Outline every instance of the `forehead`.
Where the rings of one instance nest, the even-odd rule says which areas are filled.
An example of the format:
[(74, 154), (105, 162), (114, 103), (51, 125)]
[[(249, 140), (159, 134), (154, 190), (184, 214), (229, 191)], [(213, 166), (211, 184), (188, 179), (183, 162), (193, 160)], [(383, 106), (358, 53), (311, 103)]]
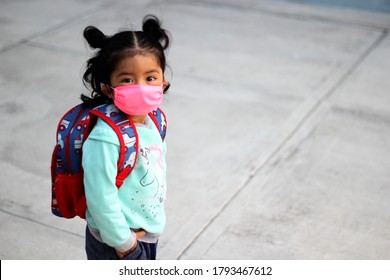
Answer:
[(152, 70), (157, 70), (162, 73), (162, 70), (155, 55), (149, 54), (137, 54), (135, 55), (126, 57), (120, 61), (115, 69), (113, 74), (126, 73), (138, 74), (142, 74)]

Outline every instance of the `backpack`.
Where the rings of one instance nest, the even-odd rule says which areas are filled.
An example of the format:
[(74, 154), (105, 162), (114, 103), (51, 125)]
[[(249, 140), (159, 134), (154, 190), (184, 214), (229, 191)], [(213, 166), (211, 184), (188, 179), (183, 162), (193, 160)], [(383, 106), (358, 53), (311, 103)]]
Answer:
[[(82, 147), (89, 134), (99, 118), (105, 121), (115, 132), (118, 137), (120, 144), (120, 151), (118, 163), (118, 171), (116, 179), (116, 186), (119, 189), (123, 182), (135, 167), (138, 151), (138, 137), (136, 128), (134, 123), (127, 115), (123, 113), (112, 103), (106, 103), (95, 107), (91, 107), (84, 104), (80, 104), (71, 109), (61, 118), (57, 127), (57, 141), (52, 154), (51, 170), (52, 196), (51, 203), (52, 213), (58, 217), (69, 218), (79, 217), (85, 219), (85, 214), (87, 207), (84, 190), (82, 160)], [(149, 113), (150, 118), (151, 118), (159, 131), (164, 142), (167, 128), (165, 115), (160, 108)]]

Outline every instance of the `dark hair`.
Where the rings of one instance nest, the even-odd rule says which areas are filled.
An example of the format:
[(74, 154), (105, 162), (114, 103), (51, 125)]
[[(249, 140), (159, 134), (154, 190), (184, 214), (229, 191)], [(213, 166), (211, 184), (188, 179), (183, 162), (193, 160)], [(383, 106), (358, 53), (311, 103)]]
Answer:
[(143, 20), (142, 31), (122, 31), (112, 36), (107, 36), (94, 26), (89, 26), (84, 29), (84, 37), (92, 49), (100, 49), (94, 56), (87, 61), (86, 71), (83, 76), (83, 82), (86, 87), (90, 86), (91, 90), (91, 97), (82, 94), (81, 98), (83, 102), (102, 103), (109, 101), (109, 99), (102, 91), (101, 86), (104, 84), (110, 84), (110, 75), (115, 69), (117, 65), (123, 58), (133, 56), (137, 54), (151, 53), (156, 56), (159, 65), (164, 73), (166, 65), (166, 61), (164, 52), (169, 46), (169, 39), (168, 32), (161, 27), (161, 23), (157, 17), (152, 15), (146, 15)]

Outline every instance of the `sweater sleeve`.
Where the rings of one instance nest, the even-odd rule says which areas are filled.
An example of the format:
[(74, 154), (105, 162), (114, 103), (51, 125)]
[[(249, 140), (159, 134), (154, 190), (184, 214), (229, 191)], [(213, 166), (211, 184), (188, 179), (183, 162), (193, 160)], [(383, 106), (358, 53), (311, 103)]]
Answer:
[(115, 184), (119, 154), (119, 141), (114, 131), (106, 124), (100, 119), (83, 146), (83, 156), (82, 163), (84, 171), (84, 183), (88, 209), (95, 225), (99, 231), (102, 239), (108, 245), (113, 247), (118, 251), (125, 251), (131, 248), (136, 241), (134, 232), (130, 230), (125, 217), (122, 212), (122, 207), (121, 202), (118, 197), (118, 190)]

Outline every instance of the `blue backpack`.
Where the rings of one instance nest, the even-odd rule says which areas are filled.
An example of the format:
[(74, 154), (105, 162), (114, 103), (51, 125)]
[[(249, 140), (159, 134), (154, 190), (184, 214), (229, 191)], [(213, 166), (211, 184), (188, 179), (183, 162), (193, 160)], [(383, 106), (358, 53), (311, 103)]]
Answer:
[[(78, 216), (85, 219), (85, 212), (87, 208), (86, 200), (84, 190), (82, 162), (82, 146), (95, 124), (98, 118), (103, 120), (110, 125), (117, 135), (120, 143), (120, 151), (118, 163), (118, 171), (116, 179), (116, 186), (119, 189), (123, 182), (135, 167), (138, 151), (138, 135), (134, 123), (127, 115), (123, 113), (112, 103), (107, 103), (94, 107), (89, 107), (83, 104), (79, 104), (67, 112), (61, 119), (57, 128), (57, 142), (52, 155), (51, 171), (52, 191), (52, 198), (51, 203), (52, 213), (57, 216), (70, 219)], [(164, 142), (167, 128), (165, 113), (160, 108), (148, 114), (159, 131)]]

